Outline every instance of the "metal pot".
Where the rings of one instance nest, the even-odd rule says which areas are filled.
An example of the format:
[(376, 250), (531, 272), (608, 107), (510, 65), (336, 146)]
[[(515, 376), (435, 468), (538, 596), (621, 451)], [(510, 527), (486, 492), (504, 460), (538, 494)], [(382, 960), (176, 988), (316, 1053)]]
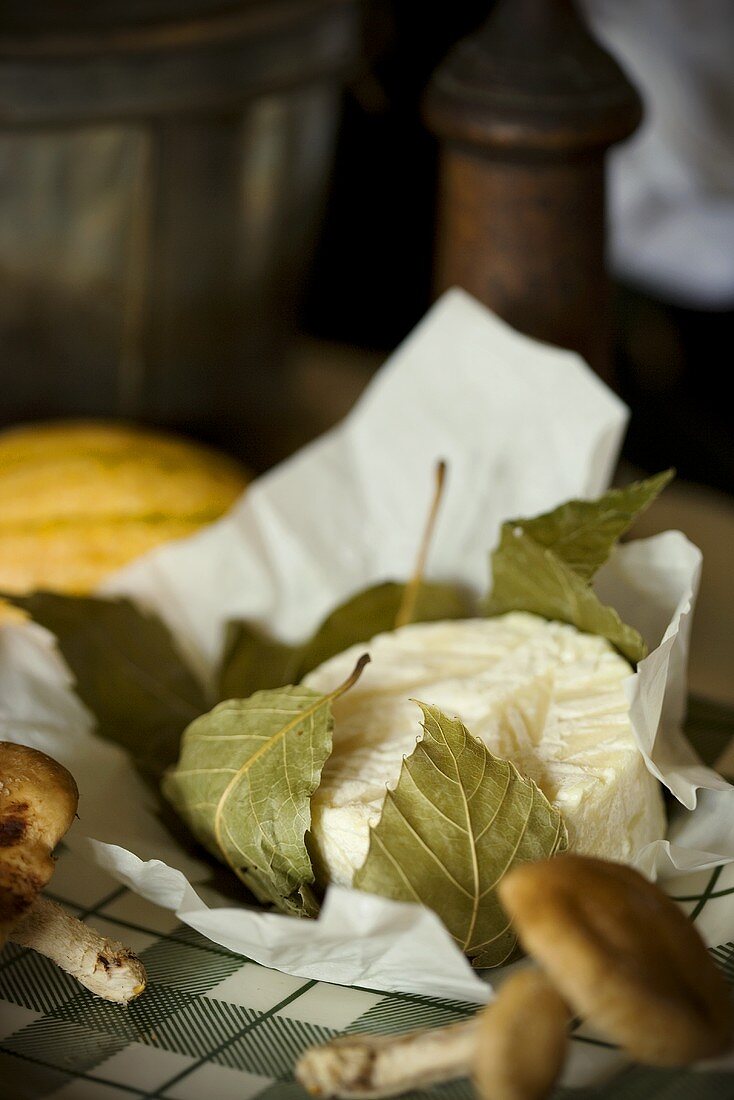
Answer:
[(232, 4), (162, 0), (62, 5), (46, 0), (31, 6), (10, 0), (0, 18), (0, 330), (3, 422), (47, 416), (124, 416), (188, 430), (261, 458), (255, 441), (257, 426), (277, 416), (282, 396), (281, 357), (322, 209), (338, 112), (340, 87), (356, 53), (356, 9), (353, 0), (253, 0)]

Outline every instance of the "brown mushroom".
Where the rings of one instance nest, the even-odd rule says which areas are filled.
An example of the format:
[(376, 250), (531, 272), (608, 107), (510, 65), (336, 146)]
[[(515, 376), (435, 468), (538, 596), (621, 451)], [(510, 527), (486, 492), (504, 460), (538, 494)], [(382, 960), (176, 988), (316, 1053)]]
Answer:
[(541, 1100), (549, 1094), (563, 1067), (570, 1015), (579, 1015), (638, 1061), (659, 1065), (687, 1064), (724, 1053), (733, 1040), (734, 1022), (728, 990), (692, 923), (662, 891), (629, 867), (576, 855), (566, 855), (513, 868), (499, 884), (500, 898), (525, 948), (541, 966), (518, 971), (501, 986), (497, 998), (474, 1019), (444, 1028), (418, 1031), (402, 1036), (354, 1035), (305, 1052), (296, 1068), (297, 1078), (312, 1095), (361, 1098), (393, 1096), (418, 1087), (472, 1074), (481, 1100)]
[(103, 937), (50, 900), (40, 896), (40, 892), (50, 879), (54, 868), (53, 851), (68, 830), (76, 814), (79, 793), (74, 779), (64, 767), (44, 753), (22, 745), (0, 741), (0, 947), (8, 940), (34, 949), (47, 956), (76, 978), (92, 992), (109, 1000), (126, 1003), (141, 993), (146, 985), (145, 970), (138, 958), (123, 945)]
[(0, 746), (0, 944), (5, 942), (12, 927), (31, 907), (39, 891), (48, 883), (54, 868), (52, 852), (69, 828), (75, 816), (78, 802), (78, 792), (75, 781), (68, 771), (45, 754), (21, 745), (3, 742)]
[(480, 1094), (488, 1100), (536, 1100), (547, 1095), (561, 1071), (567, 1044), (567, 1027), (570, 1016), (566, 1006), (538, 970), (519, 971), (503, 984), (496, 999), (474, 1018), (436, 1029), (423, 1029), (397, 1036), (363, 1034), (341, 1037), (304, 1053), (296, 1067), (296, 1078), (313, 1097), (338, 1097), (350, 1100), (391, 1097), (410, 1090), (427, 1087), (472, 1074)]
[(515, 868), (499, 884), (500, 899), (526, 951), (533, 956), (576, 1015), (589, 1021), (599, 1032), (638, 1061), (661, 1066), (683, 1065), (722, 1054), (732, 1042), (734, 1019), (729, 991), (692, 922), (662, 891), (630, 867), (577, 855), (565, 855)]

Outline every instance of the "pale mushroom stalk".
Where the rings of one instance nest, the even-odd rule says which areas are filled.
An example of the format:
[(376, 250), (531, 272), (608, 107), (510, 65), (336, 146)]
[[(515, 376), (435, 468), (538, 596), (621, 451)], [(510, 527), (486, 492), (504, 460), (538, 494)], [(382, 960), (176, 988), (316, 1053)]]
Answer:
[(121, 943), (108, 939), (66, 912), (60, 905), (39, 895), (29, 911), (12, 929), (9, 937), (12, 942), (35, 950), (57, 964), (94, 994), (116, 1003), (127, 1003), (139, 995), (145, 988), (146, 978), (144, 967), (136, 955)]
[(306, 1052), (296, 1065), (296, 1076), (305, 1089), (315, 1097), (378, 1098), (395, 1096), (411, 1089), (427, 1087), (470, 1074), (476, 1047), (477, 1019), (472, 1019), (437, 1029), (425, 1029), (398, 1036), (362, 1034), (340, 1038)]

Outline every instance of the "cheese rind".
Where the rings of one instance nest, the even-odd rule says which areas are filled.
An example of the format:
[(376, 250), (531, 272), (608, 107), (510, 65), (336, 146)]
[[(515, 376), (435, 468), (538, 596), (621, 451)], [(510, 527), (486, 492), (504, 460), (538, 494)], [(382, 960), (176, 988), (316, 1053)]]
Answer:
[(564, 816), (572, 851), (628, 862), (642, 846), (665, 835), (666, 824), (660, 785), (647, 769), (634, 740), (623, 683), (631, 673), (630, 665), (602, 638), (581, 633), (572, 627), (518, 611), (491, 619), (409, 625), (352, 648), (322, 664), (303, 680), (307, 686), (326, 693), (347, 677), (360, 653), (369, 650), (372, 660), (358, 684), (334, 703), (334, 748), (312, 802), (311, 848), (319, 879), (348, 886), (367, 855), (370, 827), (379, 820), (387, 786), (397, 782), (403, 757), (410, 754), (421, 732), (415, 699), (437, 706), (451, 717), (456, 716), (498, 756), (512, 760), (523, 774), (532, 778)]

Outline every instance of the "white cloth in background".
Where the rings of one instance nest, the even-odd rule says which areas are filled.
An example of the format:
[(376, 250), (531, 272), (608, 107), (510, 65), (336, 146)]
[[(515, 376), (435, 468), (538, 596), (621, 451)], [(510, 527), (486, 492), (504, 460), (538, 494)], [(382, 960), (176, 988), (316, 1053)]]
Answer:
[(609, 168), (612, 267), (618, 275), (675, 304), (704, 309), (734, 308), (734, 0), (582, 0), (581, 6), (594, 33), (625, 69), (645, 102), (645, 119), (635, 135), (610, 153)]

